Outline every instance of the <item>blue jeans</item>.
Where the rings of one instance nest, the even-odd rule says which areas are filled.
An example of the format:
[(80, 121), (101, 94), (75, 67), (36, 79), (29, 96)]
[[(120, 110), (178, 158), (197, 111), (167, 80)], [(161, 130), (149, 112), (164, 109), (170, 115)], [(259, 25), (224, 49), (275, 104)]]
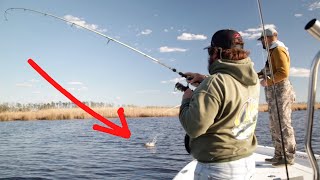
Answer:
[(253, 180), (253, 178), (255, 171), (255, 161), (253, 157), (253, 155), (251, 155), (251, 156), (234, 161), (219, 163), (204, 163), (198, 162), (194, 173), (194, 180)]

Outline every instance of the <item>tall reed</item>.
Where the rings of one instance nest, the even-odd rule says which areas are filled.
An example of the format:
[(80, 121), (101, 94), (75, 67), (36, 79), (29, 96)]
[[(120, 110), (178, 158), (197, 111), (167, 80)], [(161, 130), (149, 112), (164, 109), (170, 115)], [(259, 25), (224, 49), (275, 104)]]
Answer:
[[(48, 109), (32, 111), (20, 112), (8, 112), (8, 111), (0, 113), (0, 121), (23, 120), (52, 120), (75, 119), (89, 119), (94, 117), (79, 108), (70, 108), (72, 109), (66, 108), (68, 109)], [(179, 111), (179, 107), (124, 107), (124, 113), (126, 117), (167, 117), (178, 116)], [(117, 112), (118, 108), (112, 107), (106, 107), (102, 108), (93, 108), (96, 112), (107, 118), (118, 118)], [(298, 104), (293, 104), (292, 109), (293, 111), (298, 110), (306, 110), (307, 105), (303, 103), (296, 103)], [(268, 112), (268, 104), (262, 104), (258, 106), (260, 112)], [(316, 104), (315, 106), (316, 110), (320, 108), (320, 104)]]
[[(52, 120), (75, 119), (86, 119), (93, 118), (91, 115), (79, 108), (73, 108), (69, 109), (49, 109), (33, 111), (21, 112), (4, 112), (0, 113), (0, 121), (21, 120)], [(161, 107), (124, 107), (124, 113), (126, 117), (162, 117), (177, 116), (178, 114), (179, 108)], [(118, 116), (117, 112), (118, 108), (112, 107), (108, 107), (104, 108), (94, 108), (93, 110), (103, 116), (107, 118), (117, 118)]]

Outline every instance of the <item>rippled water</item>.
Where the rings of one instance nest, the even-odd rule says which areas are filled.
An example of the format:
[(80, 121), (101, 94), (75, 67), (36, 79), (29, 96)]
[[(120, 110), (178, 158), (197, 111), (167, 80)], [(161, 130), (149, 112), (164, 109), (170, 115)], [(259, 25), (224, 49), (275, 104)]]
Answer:
[[(177, 118), (128, 118), (127, 120), (132, 134), (131, 138), (128, 140), (102, 133), (93, 131), (92, 126), (98, 120), (74, 120), (40, 121), (26, 121), (0, 122), (0, 178), (43, 179), (159, 179), (172, 179), (179, 170), (193, 159), (185, 152), (183, 143), (184, 133)], [(303, 150), (304, 131), (306, 111), (298, 111), (293, 113), (293, 124), (296, 131), (296, 137), (298, 144), (298, 150)], [(271, 143), (268, 125), (268, 113), (260, 113), (257, 128), (257, 136), (260, 144), (271, 146)], [(314, 132), (314, 141), (313, 146), (317, 154), (320, 154), (319, 111), (315, 113), (316, 121)], [(144, 143), (152, 140), (157, 135), (157, 142), (155, 148), (145, 148)], [(117, 118), (112, 121), (118, 123)]]

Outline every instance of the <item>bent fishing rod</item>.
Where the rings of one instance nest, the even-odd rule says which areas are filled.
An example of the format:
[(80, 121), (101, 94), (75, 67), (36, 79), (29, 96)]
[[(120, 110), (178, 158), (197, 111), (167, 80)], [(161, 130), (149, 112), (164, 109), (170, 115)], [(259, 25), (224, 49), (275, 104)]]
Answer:
[[(7, 14), (9, 14), (8, 11), (21, 10), (31, 12), (38, 14), (41, 14), (45, 16), (49, 16), (55, 19), (57, 19), (71, 24), (71, 26), (77, 26), (89, 31), (90, 31), (103, 37), (107, 39), (109, 44), (110, 41), (112, 41), (121, 45), (131, 50), (140, 54), (158, 64), (166, 68), (171, 70), (176, 73), (177, 73), (182, 77), (186, 78), (186, 79), (190, 78), (188, 76), (181, 72), (177, 71), (177, 69), (171, 67), (163, 63), (157, 59), (140, 51), (139, 50), (120, 41), (106, 35), (93, 29), (91, 29), (82, 25), (57, 16), (52, 14), (46, 13), (39, 11), (26, 8), (8, 8), (4, 13), (5, 20), (7, 21)], [(183, 85), (179, 83), (176, 84), (176, 89), (180, 90), (181, 91), (187, 88), (182, 87)]]

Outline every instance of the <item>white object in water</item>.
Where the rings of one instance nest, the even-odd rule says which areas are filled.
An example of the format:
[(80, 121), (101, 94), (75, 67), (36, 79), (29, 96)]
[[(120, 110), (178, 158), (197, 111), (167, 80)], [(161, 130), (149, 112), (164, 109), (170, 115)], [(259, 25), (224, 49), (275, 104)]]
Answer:
[(145, 143), (145, 146), (148, 147), (155, 147), (156, 141), (157, 143), (157, 136), (155, 136), (152, 141)]
[[(253, 180), (256, 180), (287, 179), (285, 167), (281, 167), (275, 168), (271, 164), (264, 161), (265, 158), (271, 158), (274, 153), (274, 148), (263, 146), (258, 146), (254, 154), (254, 158), (256, 162), (256, 166), (254, 178)], [(295, 159), (295, 164), (288, 167), (289, 175), (290, 179), (309, 180), (313, 179), (313, 172), (309, 162), (308, 157), (306, 153), (297, 151)], [(173, 180), (193, 180), (194, 176), (194, 172), (197, 165), (197, 160), (193, 160), (188, 164), (175, 176)], [(315, 155), (319, 166), (320, 160), (320, 155)]]
[(145, 146), (148, 147), (154, 147), (155, 145), (155, 143), (153, 142), (149, 142), (145, 143)]

